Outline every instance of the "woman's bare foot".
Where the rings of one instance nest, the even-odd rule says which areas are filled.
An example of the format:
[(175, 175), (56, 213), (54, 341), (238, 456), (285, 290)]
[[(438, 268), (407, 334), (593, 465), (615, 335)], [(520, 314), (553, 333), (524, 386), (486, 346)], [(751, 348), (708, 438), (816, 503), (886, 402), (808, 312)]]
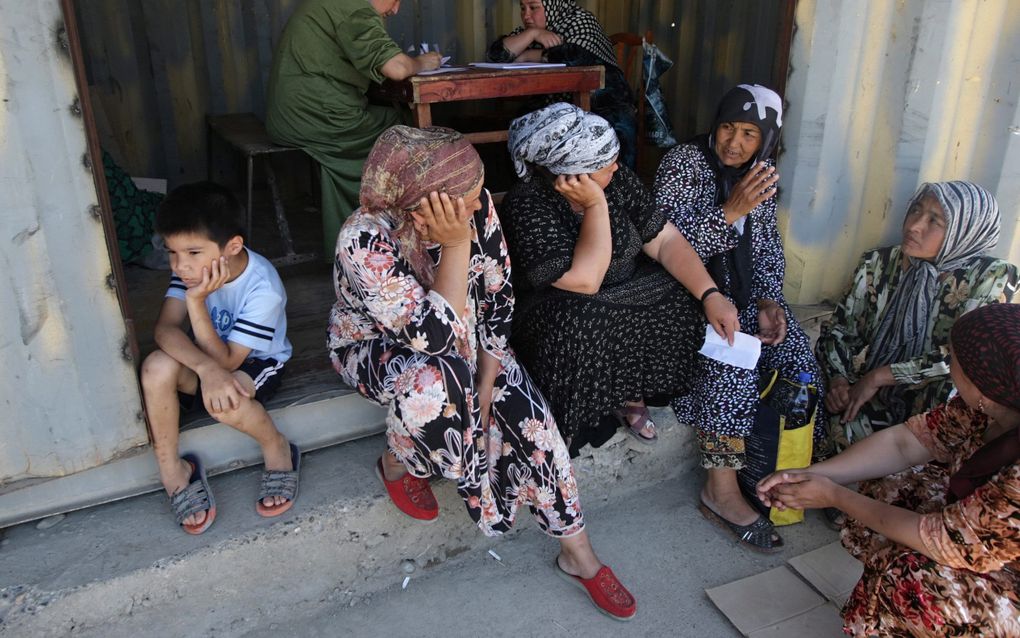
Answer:
[(382, 467), (385, 480), (390, 481), (398, 480), (406, 474), (407, 470), (404, 465), (391, 451), (387, 450), (382, 456)]
[(560, 539), (561, 549), (557, 562), (562, 570), (571, 575), (580, 577), (584, 579), (590, 579), (596, 575), (602, 566), (592, 547), (586, 531), (583, 531), (570, 537)]
[(760, 513), (747, 502), (739, 488), (736, 470), (725, 468), (708, 469), (708, 477), (700, 496), (703, 503), (715, 513), (734, 524), (741, 525), (748, 525), (756, 521)]
[[(623, 415), (631, 429), (639, 436), (645, 439), (654, 439), (656, 435), (656, 427), (650, 418), (646, 419), (644, 426), (639, 429), (633, 429), (637, 425), (645, 418), (639, 414), (624, 411)], [(635, 402), (629, 401), (625, 402), (625, 408), (629, 407), (646, 408), (646, 403), (642, 400)]]

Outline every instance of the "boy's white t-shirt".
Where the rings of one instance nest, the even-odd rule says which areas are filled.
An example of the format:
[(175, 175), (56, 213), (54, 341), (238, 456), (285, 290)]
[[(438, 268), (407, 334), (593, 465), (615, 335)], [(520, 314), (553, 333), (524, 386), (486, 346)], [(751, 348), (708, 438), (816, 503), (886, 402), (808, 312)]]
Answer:
[[(292, 347), (286, 335), (287, 329), (286, 307), (287, 297), (285, 289), (275, 268), (268, 260), (246, 247), (249, 262), (242, 274), (211, 294), (205, 300), (214, 328), (224, 342), (233, 342), (251, 349), (250, 356), (261, 359), (271, 358), (283, 364), (291, 357)], [(176, 274), (172, 273), (169, 287), (165, 296), (185, 300), (186, 286)]]

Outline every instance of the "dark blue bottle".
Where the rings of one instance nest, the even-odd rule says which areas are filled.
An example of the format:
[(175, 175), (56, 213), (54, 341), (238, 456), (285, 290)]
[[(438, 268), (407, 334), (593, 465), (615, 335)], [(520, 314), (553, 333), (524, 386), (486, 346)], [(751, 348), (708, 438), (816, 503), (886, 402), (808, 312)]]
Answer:
[(811, 373), (807, 372), (799, 372), (796, 388), (796, 392), (789, 406), (784, 429), (795, 429), (807, 425), (810, 421), (812, 415), (813, 409), (811, 392), (809, 386), (812, 379)]

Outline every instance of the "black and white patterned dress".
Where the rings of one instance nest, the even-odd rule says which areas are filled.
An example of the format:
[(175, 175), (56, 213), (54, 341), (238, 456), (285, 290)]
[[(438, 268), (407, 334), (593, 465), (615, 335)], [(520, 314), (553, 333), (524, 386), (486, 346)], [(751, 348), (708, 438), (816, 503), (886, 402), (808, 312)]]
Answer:
[(537, 177), (517, 183), (505, 196), (500, 213), (514, 267), (517, 300), (511, 341), (517, 353), (548, 400), (562, 432), (575, 452), (585, 442), (600, 446), (617, 429), (610, 413), (628, 400), (640, 398), (661, 403), (688, 390), (696, 353), (703, 340), (705, 320), (698, 303), (667, 271), (642, 253), (642, 246), (659, 233), (667, 222), (664, 213), (655, 207), (651, 195), (632, 171), (621, 165), (605, 192), (609, 208), (613, 248), (612, 260), (599, 291), (594, 296), (566, 291), (552, 286), (570, 267), (582, 219), (546, 180)]
[[(577, 485), (565, 445), (542, 396), (507, 345), (514, 303), (507, 252), (496, 213), (486, 192), (482, 209), (475, 213), (466, 302), (463, 309), (454, 309), (440, 294), (422, 287), (394, 236), (392, 222), (384, 216), (359, 209), (344, 225), (337, 241), (334, 276), (337, 299), (330, 314), (326, 340), (332, 365), (343, 381), (367, 398), (389, 408), (386, 419), (388, 447), (415, 477), (441, 476), (454, 481), (471, 518), (487, 536), (508, 532), (521, 508), (528, 507), (540, 528), (551, 537), (567, 537), (582, 531), (584, 525)], [(489, 422), (481, 422), (475, 379), (479, 357), (487, 354), (501, 362), (493, 387)], [(443, 249), (435, 244), (428, 253), (437, 264)]]
[[(820, 370), (807, 337), (790, 311), (782, 292), (785, 267), (785, 259), (776, 219), (776, 204), (774, 196), (749, 212), (753, 272), (750, 302), (739, 317), (742, 332), (755, 335), (758, 331), (757, 300), (774, 300), (786, 310), (787, 332), (784, 342), (774, 345), (763, 345), (757, 370), (747, 370), (719, 363), (699, 355), (692, 392), (673, 401), (673, 407), (679, 420), (697, 427), (705, 467), (743, 467), (744, 440), (752, 428), (758, 397), (757, 386), (760, 372), (777, 369), (782, 377), (795, 380), (800, 372), (810, 372), (821, 393)], [(716, 204), (716, 176), (700, 151), (693, 143), (676, 146), (664, 156), (656, 175), (655, 196), (657, 204), (686, 237), (703, 261), (734, 248), (739, 238), (736, 228), (726, 222), (721, 206)], [(821, 419), (816, 419), (815, 436), (822, 436)], [(728, 290), (729, 281), (716, 281), (721, 290)]]

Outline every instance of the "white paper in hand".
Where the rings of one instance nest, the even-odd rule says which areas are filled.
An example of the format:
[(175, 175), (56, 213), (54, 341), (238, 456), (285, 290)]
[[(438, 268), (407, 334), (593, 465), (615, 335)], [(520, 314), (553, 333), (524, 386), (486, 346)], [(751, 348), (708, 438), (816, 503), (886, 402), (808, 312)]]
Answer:
[(706, 325), (706, 332), (705, 341), (700, 351), (702, 355), (720, 362), (747, 369), (755, 369), (761, 353), (761, 341), (756, 337), (740, 332), (735, 333), (733, 346), (730, 346), (724, 338), (719, 336), (711, 325)]

